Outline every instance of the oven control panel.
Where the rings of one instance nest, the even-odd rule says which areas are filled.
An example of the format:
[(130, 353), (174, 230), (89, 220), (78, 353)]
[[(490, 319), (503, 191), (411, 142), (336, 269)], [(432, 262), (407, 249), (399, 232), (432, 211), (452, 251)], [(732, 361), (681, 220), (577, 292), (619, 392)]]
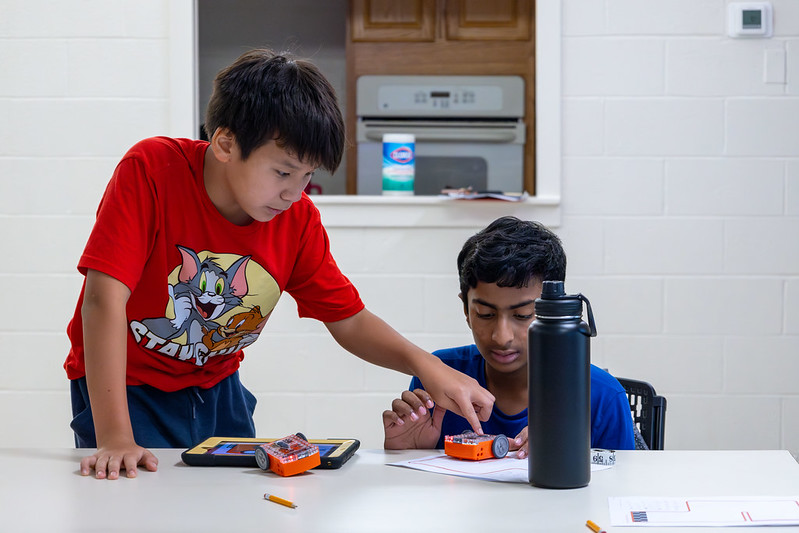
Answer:
[(409, 111), (422, 114), (429, 110), (459, 110), (467, 113), (471, 111), (496, 111), (502, 109), (503, 94), (501, 89), (495, 86), (424, 86), (402, 85), (384, 85), (379, 88), (377, 96), (378, 106), (381, 110)]
[(445, 116), (452, 117), (522, 117), (524, 109), (524, 80), (517, 76), (363, 76), (358, 79), (357, 90), (357, 115), (362, 116), (402, 116), (425, 117)]

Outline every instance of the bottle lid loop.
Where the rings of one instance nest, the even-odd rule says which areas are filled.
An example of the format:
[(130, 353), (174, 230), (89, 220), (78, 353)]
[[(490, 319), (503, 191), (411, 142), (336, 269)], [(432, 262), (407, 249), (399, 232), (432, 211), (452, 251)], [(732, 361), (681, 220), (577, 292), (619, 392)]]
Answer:
[(588, 315), (589, 337), (597, 337), (597, 332), (592, 308), (588, 298), (582, 294), (570, 295), (566, 294), (563, 281), (544, 280), (542, 284), (542, 293), (535, 303), (535, 312), (537, 317), (541, 319), (562, 320), (581, 319), (583, 303), (584, 301)]
[(588, 322), (590, 333), (590, 337), (597, 337), (597, 332), (593, 314), (591, 306), (589, 300), (585, 296), (580, 293), (576, 296), (581, 300), (585, 302), (587, 310), (588, 318)]

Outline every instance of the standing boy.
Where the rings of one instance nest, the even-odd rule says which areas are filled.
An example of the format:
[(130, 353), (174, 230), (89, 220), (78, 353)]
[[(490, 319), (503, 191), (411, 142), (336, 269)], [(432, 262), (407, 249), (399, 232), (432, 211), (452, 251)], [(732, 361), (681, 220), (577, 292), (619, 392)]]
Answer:
[[(486, 434), (503, 434), (510, 437), (511, 449), (519, 449), (519, 458), (526, 457), (528, 450), (527, 428), (528, 408), (528, 329), (535, 317), (535, 300), (540, 297), (543, 280), (565, 280), (566, 257), (558, 237), (540, 224), (507, 216), (498, 219), (466, 241), (457, 259), (462, 304), (475, 344), (433, 352), (447, 365), (474, 378), (494, 395), (495, 401), (491, 417), (481, 425)], [(466, 420), (439, 404), (423, 389), (424, 377), (413, 377), (410, 386), (383, 416), (386, 449), (444, 448), (444, 435), (457, 435), (470, 428)], [(591, 364), (591, 446), (595, 448), (634, 449), (634, 430), (626, 393), (616, 379), (606, 372)]]
[(333, 261), (318, 210), (303, 191), (318, 166), (333, 171), (339, 166), (345, 140), (343, 122), (332, 86), (312, 64), (263, 50), (248, 51), (216, 77), (204, 125), (210, 142), (160, 137), (138, 142), (119, 162), (98, 209), (97, 219), (78, 267), (86, 277), (68, 333), (72, 346), (64, 366), (71, 383), (76, 446), (98, 448), (81, 462), (82, 475), (94, 469), (98, 478), (115, 479), (123, 468), (133, 478), (139, 465), (155, 471), (158, 461), (146, 447), (187, 447), (213, 435), (253, 437), (255, 397), (240, 384), (238, 370), (244, 348), (258, 337), (283, 290), (297, 301), (300, 316), (320, 319), (342, 347), (367, 361), (406, 373), (422, 375), (437, 403), (462, 413), (477, 431), (491, 409), (493, 397), (475, 382), (409, 342), (365, 308), (356, 290)]

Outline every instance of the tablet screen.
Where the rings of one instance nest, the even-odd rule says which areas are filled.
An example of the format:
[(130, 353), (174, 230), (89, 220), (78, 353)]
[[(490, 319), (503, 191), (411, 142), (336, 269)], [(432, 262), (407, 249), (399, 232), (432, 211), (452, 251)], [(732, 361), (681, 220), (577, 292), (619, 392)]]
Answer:
[(327, 455), (338, 447), (338, 445), (324, 444), (316, 444), (319, 449), (320, 456), (323, 457)]
[(216, 445), (206, 451), (207, 454), (216, 455), (233, 455), (238, 456), (249, 455), (254, 456), (255, 448), (259, 445), (256, 443), (248, 443), (229, 441), (223, 441)]
[[(213, 455), (242, 456), (254, 456), (255, 450), (259, 443), (228, 441), (221, 441), (220, 443), (208, 449), (205, 453)], [(324, 457), (339, 447), (338, 445), (330, 444), (315, 444), (319, 449), (320, 457)]]

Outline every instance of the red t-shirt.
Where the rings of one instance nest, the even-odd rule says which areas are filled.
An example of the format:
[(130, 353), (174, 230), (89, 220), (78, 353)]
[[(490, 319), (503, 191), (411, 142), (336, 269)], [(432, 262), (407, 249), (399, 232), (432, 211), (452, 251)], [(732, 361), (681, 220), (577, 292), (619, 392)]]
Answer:
[[(288, 291), (297, 302), (300, 316), (331, 322), (350, 317), (364, 308), (356, 289), (340, 271), (330, 253), (328, 238), (316, 208), (307, 195), (269, 222), (238, 226), (228, 221), (217, 211), (206, 193), (203, 181), (203, 163), (208, 142), (160, 137), (140, 141), (121, 159), (99, 205), (95, 224), (77, 268), (84, 274), (91, 268), (120, 280), (132, 291), (127, 304), (128, 331), (127, 385), (147, 384), (168, 392), (191, 386), (209, 388), (237, 370), (243, 357), (242, 349), (256, 340), (283, 291)], [(67, 331), (72, 345), (64, 366), (71, 380), (85, 375), (81, 311), (84, 287)]]

